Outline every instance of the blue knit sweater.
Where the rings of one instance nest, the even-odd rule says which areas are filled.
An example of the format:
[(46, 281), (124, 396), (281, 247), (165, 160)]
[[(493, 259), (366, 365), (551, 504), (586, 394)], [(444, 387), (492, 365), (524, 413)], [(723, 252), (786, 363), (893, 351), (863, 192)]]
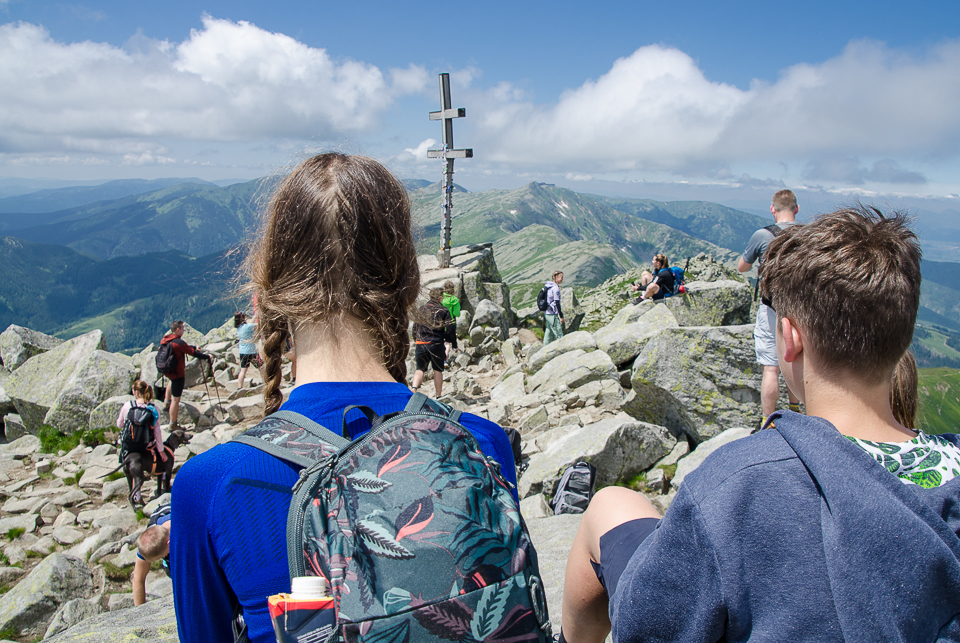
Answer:
[[(233, 643), (230, 626), (232, 605), (238, 599), (243, 608), (251, 642), (269, 643), (274, 640), (265, 597), (290, 590), (285, 529), (292, 487), (298, 479), (299, 468), (246, 445), (228, 442), (191, 459), (178, 472), (172, 492), (171, 564), (179, 638), (182, 643)], [(364, 404), (381, 415), (402, 410), (412, 394), (406, 386), (396, 383), (313, 383), (297, 386), (281, 409), (298, 412), (337, 432), (341, 426), (343, 409), (350, 404)], [(501, 426), (465, 412), (459, 422), (475, 436), (482, 451), (498, 460), (505, 478), (515, 486), (516, 479), (511, 447)], [(349, 425), (351, 436), (358, 437), (369, 430), (369, 422), (358, 412), (352, 412)]]
[(614, 642), (653, 641), (802, 641), (807, 642), (960, 641), (960, 477), (932, 490), (904, 484), (823, 419), (785, 412), (773, 416), (776, 427), (717, 449), (684, 483), (655, 532), (640, 545), (624, 571), (609, 606)]

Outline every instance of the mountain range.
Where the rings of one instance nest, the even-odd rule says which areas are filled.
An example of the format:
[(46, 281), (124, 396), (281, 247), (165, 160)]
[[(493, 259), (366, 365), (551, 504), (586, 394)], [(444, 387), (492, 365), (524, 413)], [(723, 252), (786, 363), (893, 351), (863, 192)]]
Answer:
[[(177, 182), (117, 181), (100, 186), (64, 187), (0, 200), (0, 250), (0, 329), (14, 323), (67, 337), (96, 326), (105, 330), (111, 349), (135, 349), (155, 340), (172, 318), (186, 318), (198, 328), (219, 325), (241, 304), (231, 293), (242, 246), (251, 231), (274, 183), (269, 178), (221, 187), (194, 179)], [(513, 190), (470, 192), (455, 186), (452, 245), (493, 242), (497, 263), (504, 280), (513, 285), (542, 283), (554, 269), (564, 271), (567, 284), (590, 287), (638, 265), (648, 265), (654, 253), (662, 252), (681, 268), (686, 258), (703, 252), (733, 267), (752, 233), (770, 220), (714, 203), (692, 201), (672, 202), (604, 197), (535, 182)], [(955, 335), (960, 339), (960, 264), (925, 261), (921, 322), (943, 341), (930, 344), (931, 355), (954, 359), (946, 340)], [(406, 180), (423, 254), (440, 249), (440, 186), (420, 180)], [(8, 211), (20, 203), (21, 212)]]

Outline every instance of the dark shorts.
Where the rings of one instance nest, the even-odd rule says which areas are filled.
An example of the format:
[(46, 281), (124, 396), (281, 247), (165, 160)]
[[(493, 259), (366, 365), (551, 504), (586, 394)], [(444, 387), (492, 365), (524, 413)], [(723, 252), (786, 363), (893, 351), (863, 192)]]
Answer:
[(600, 539), (600, 563), (591, 562), (598, 579), (604, 587), (609, 598), (613, 596), (622, 573), (641, 542), (654, 532), (660, 519), (652, 518), (635, 519), (621, 524), (602, 535)]
[(173, 378), (167, 376), (171, 383), (171, 396), (177, 398), (181, 397), (184, 389), (185, 383), (185, 377)]
[(240, 354), (240, 368), (246, 368), (252, 363), (253, 363), (256, 357), (256, 354)]
[(445, 354), (445, 348), (443, 344), (418, 344), (415, 348), (416, 370), (422, 371), (426, 371), (429, 363), (435, 372), (443, 372), (444, 368)]

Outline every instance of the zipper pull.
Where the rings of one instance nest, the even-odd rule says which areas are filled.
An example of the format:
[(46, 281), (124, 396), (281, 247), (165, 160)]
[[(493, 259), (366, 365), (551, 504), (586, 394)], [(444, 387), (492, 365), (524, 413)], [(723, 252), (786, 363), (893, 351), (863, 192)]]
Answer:
[(300, 488), (303, 484), (310, 476), (319, 471), (331, 463), (334, 457), (333, 455), (315, 463), (309, 467), (301, 469), (298, 480), (293, 487), (292, 490), (294, 494), (298, 493)]

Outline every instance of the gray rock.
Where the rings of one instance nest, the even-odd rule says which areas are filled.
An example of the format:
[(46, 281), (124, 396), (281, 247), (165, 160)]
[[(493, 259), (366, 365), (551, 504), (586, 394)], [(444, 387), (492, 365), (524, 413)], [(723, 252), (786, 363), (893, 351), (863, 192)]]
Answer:
[(562, 601), (566, 563), (576, 534), (582, 519), (582, 514), (567, 514), (563, 515), (529, 520), (527, 524), (531, 539), (537, 551), (539, 568), (545, 591), (550, 618), (554, 633), (559, 633), (562, 613)]
[(561, 307), (564, 313), (564, 330), (565, 334), (573, 333), (578, 331), (586, 313), (580, 305), (579, 300), (574, 291), (573, 287), (566, 287), (561, 289)]
[(542, 493), (527, 497), (520, 501), (520, 508), (521, 514), (528, 523), (528, 525), (530, 520), (547, 517), (553, 515), (553, 511), (549, 506), (546, 498)]
[(40, 447), (40, 439), (34, 435), (26, 435), (8, 443), (0, 446), (0, 454), (6, 455), (18, 459), (22, 459), (38, 452)]
[(197, 454), (202, 453), (214, 447), (219, 443), (219, 442), (210, 430), (194, 435), (190, 443), (185, 446), (189, 451), (189, 452), (196, 455)]
[(0, 585), (7, 586), (11, 585), (24, 575), (24, 570), (18, 567), (0, 567)]
[(66, 602), (55, 614), (43, 638), (48, 639), (87, 619), (105, 612), (99, 601), (80, 598), (76, 598)]
[(666, 426), (674, 435), (687, 434), (696, 444), (715, 435), (728, 426), (752, 426), (760, 412), (761, 368), (756, 364), (753, 342), (753, 325), (725, 327), (696, 327), (665, 330), (650, 340), (635, 361), (631, 381), (632, 390), (623, 410), (641, 420)]
[[(87, 500), (90, 497), (80, 489), (76, 488), (70, 488), (63, 493), (55, 497), (52, 502), (57, 506), (72, 506), (76, 504)], [(126, 483), (123, 479), (121, 482)]]
[(10, 371), (14, 371), (35, 355), (41, 354), (62, 344), (63, 340), (21, 326), (11, 325), (0, 334), (0, 357), (5, 368)]
[(483, 299), (478, 304), (475, 310), (471, 328), (471, 332), (474, 328), (483, 327), (494, 327), (500, 329), (500, 334), (499, 338), (502, 340), (508, 338), (509, 334), (509, 321), (503, 308), (496, 303), (488, 299)]
[(115, 429), (118, 416), (121, 408), (125, 403), (134, 401), (135, 399), (131, 394), (124, 394), (111, 397), (105, 400), (95, 407), (90, 413), (89, 428), (93, 429), (106, 428)]
[(7, 593), (0, 598), (0, 630), (14, 628), (22, 634), (43, 632), (61, 604), (75, 598), (90, 598), (94, 589), (93, 576), (90, 570), (81, 559), (59, 553), (54, 553), (43, 560), (22, 580)]
[(472, 327), (469, 332), (469, 339), (471, 347), (478, 347), (487, 337), (483, 331), (482, 327)]
[(140, 379), (152, 385), (155, 382), (159, 382), (166, 387), (166, 380), (161, 380), (161, 377), (156, 367), (156, 358), (158, 351), (154, 350), (142, 357), (140, 375)]
[(29, 434), (20, 415), (15, 413), (8, 413), (3, 417), (4, 429), (4, 433), (7, 440), (13, 441)]
[(24, 514), (26, 515), (10, 516), (0, 518), (0, 535), (6, 535), (12, 529), (23, 529), (25, 533), (31, 533), (36, 529), (39, 517), (37, 514)]
[(496, 354), (500, 352), (502, 343), (496, 336), (487, 336), (480, 344), (480, 345), (476, 347), (475, 358), (488, 356)]
[(116, 480), (104, 482), (101, 494), (101, 500), (105, 502), (114, 498), (122, 498), (128, 495), (129, 491), (129, 484), (125, 478), (121, 478)]
[(512, 375), (496, 386), (492, 389), (490, 395), (491, 401), (506, 405), (510, 405), (527, 394), (524, 383), (525, 379), (525, 373), (519, 372)]
[(255, 419), (262, 417), (264, 401), (263, 395), (260, 394), (235, 400), (234, 402), (227, 407), (227, 412), (232, 419), (237, 423)]
[(40, 508), (48, 502), (45, 498), (33, 498), (19, 499), (16, 497), (12, 497), (5, 502), (0, 510), (4, 513), (11, 514), (38, 513)]
[(122, 594), (111, 594), (108, 598), (107, 610), (113, 612), (113, 611), (124, 610), (134, 607), (134, 601), (132, 593), (126, 593)]
[(458, 338), (461, 339), (468, 337), (472, 320), (472, 314), (467, 310), (462, 308), (461, 312), (456, 321), (456, 329)]
[(622, 413), (616, 416), (578, 428), (564, 427), (551, 430), (537, 440), (543, 451), (531, 456), (528, 468), (519, 481), (518, 490), (520, 498), (542, 492), (552, 496), (554, 492), (554, 487), (567, 466), (581, 460), (587, 461), (597, 467), (597, 486), (602, 487), (622, 482), (644, 471), (669, 452), (677, 442), (665, 428), (637, 421)]
[(51, 535), (53, 539), (61, 545), (70, 546), (82, 540), (85, 536), (85, 532), (76, 528), (68, 526), (56, 527)]
[(38, 553), (44, 556), (48, 555), (56, 549), (56, 541), (50, 536), (45, 536), (39, 539), (34, 543), (27, 547), (27, 551), (31, 552)]
[(488, 298), (500, 307), (503, 311), (509, 325), (512, 325), (514, 321), (510, 300), (510, 292), (509, 287), (506, 283), (483, 282), (484, 289)]
[(521, 354), (521, 343), (519, 338), (515, 336), (510, 338), (501, 345), (501, 354), (505, 364), (508, 368), (519, 363)]
[(118, 540), (126, 535), (121, 527), (110, 526), (102, 529), (97, 533), (89, 536), (79, 543), (70, 548), (66, 553), (84, 560), (92, 553), (98, 549), (106, 543)]
[(589, 382), (571, 391), (571, 395), (575, 396), (577, 402), (573, 407), (594, 406), (610, 411), (618, 411), (626, 400), (626, 395), (618, 381), (606, 379)]
[(748, 428), (731, 428), (698, 445), (696, 449), (688, 455), (679, 460), (676, 473), (670, 484), (678, 490), (685, 477), (693, 471), (712, 453), (722, 446), (739, 439), (749, 436), (752, 430)]
[(551, 360), (527, 380), (527, 387), (530, 392), (548, 393), (562, 385), (572, 389), (592, 381), (604, 379), (618, 380), (617, 369), (607, 354), (601, 351), (595, 351), (587, 353), (579, 349), (569, 352), (565, 353)]
[(580, 350), (586, 353), (597, 350), (597, 343), (592, 334), (585, 331), (569, 333), (560, 339), (545, 346), (540, 350), (528, 357), (527, 362), (527, 369), (531, 375), (537, 372), (549, 362), (562, 354), (576, 350)]
[(679, 462), (680, 459), (686, 457), (690, 452), (689, 443), (685, 440), (678, 440), (676, 445), (669, 454), (656, 463), (654, 466), (670, 466)]
[(15, 371), (7, 381), (7, 392), (13, 400), (29, 432), (34, 433), (44, 424), (48, 424), (67, 434), (88, 428), (91, 410), (110, 397), (127, 393), (136, 374), (132, 358), (102, 350), (104, 344), (102, 331), (96, 330), (67, 341), (53, 349), (32, 358)]
[(690, 282), (686, 284), (686, 294), (667, 298), (661, 301), (669, 307), (681, 326), (725, 326), (747, 324), (750, 320), (750, 309), (754, 291), (748, 284), (738, 281), (722, 280), (713, 282)]
[(501, 425), (509, 418), (512, 409), (509, 404), (506, 405), (495, 402), (491, 402), (488, 406), (487, 413), (487, 418), (492, 422)]
[(546, 407), (542, 405), (526, 413), (520, 420), (518, 429), (522, 434), (526, 434), (538, 431), (548, 427), (549, 418)]
[[(610, 324), (597, 331), (594, 335), (598, 347), (609, 355), (614, 363), (618, 365), (626, 363), (639, 355), (649, 339), (667, 328), (679, 328), (677, 320), (666, 305), (641, 306), (626, 306), (627, 315), (619, 316)], [(635, 322), (616, 323), (620, 320), (628, 320), (632, 318), (632, 312), (644, 312)]]

